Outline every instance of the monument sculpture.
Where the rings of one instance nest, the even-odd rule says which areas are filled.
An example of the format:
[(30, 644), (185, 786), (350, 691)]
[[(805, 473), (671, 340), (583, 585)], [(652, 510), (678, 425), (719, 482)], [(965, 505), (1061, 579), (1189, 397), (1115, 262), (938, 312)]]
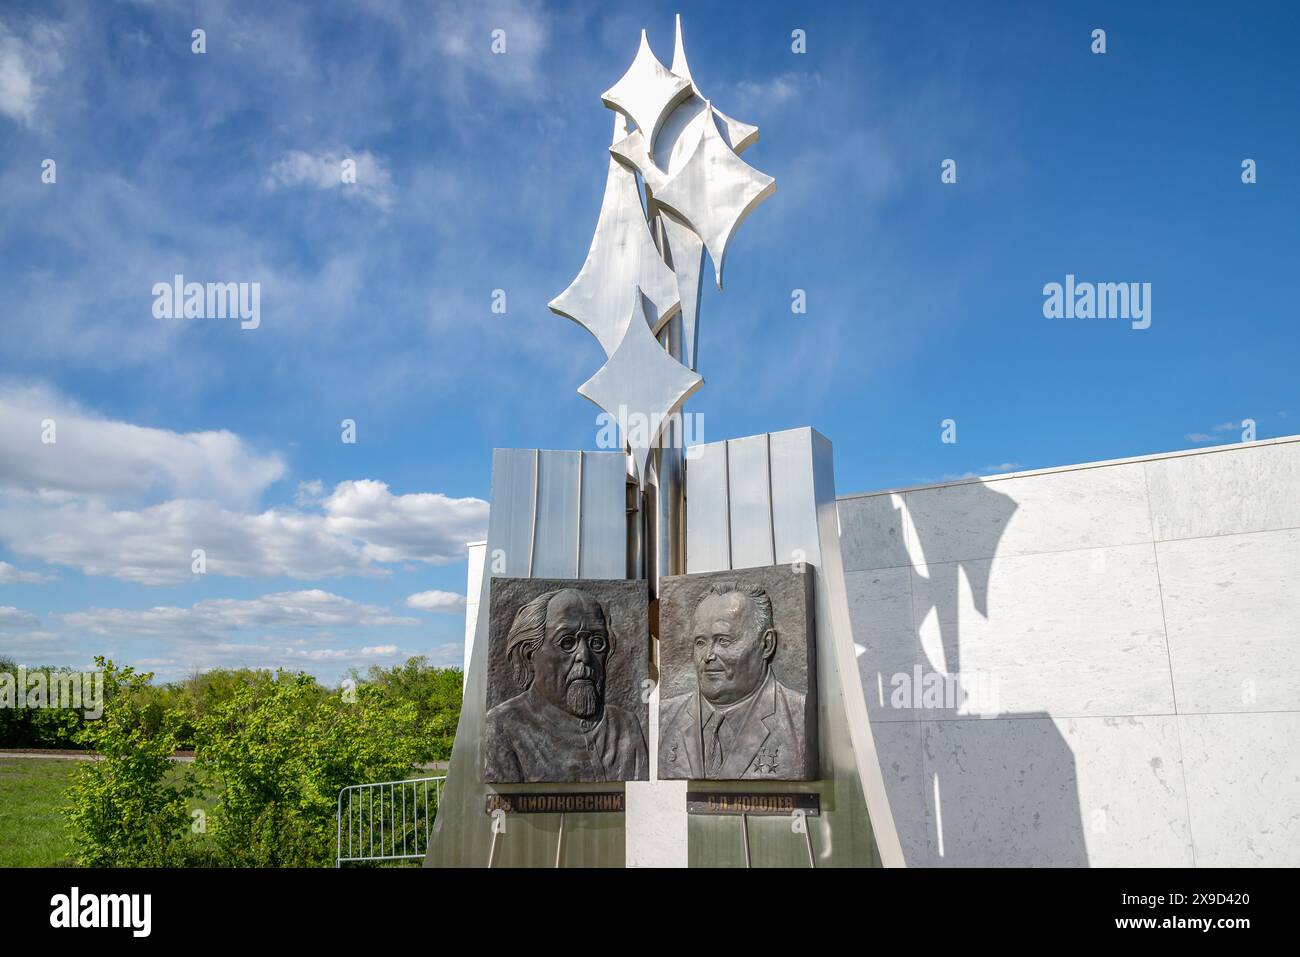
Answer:
[[(682, 406), (701, 386), (698, 331), (706, 253), (719, 291), (729, 250), (741, 223), (775, 191), (775, 180), (740, 158), (758, 139), (758, 128), (724, 114), (701, 90), (688, 66), (678, 17), (671, 68), (655, 57), (645, 31), (629, 69), (600, 98), (613, 113), (603, 198), (593, 236), (578, 275), (548, 305), (595, 337), (605, 361), (577, 390), (606, 413), (595, 429), (602, 451), (494, 450), (486, 562), (470, 643), (462, 714), (426, 862), (431, 866), (749, 865), (753, 856), (774, 864), (866, 866), (902, 861), (859, 685), (840, 558), (830, 442), (810, 428), (698, 444), (685, 455)], [(709, 782), (711, 793), (688, 791), (688, 781)], [(606, 442), (610, 421), (618, 425), (613, 449)]]
[[(636, 696), (646, 675), (645, 589), (634, 582), (588, 582), (554, 583), (541, 580), (494, 579), (489, 647), (488, 702), (498, 701), (486, 713), (484, 780), (493, 783), (626, 781), (647, 779), (649, 766), (644, 728), (644, 707)], [(623, 634), (617, 634), (611, 619), (622, 619)]]
[[(659, 777), (699, 780), (809, 780), (817, 778), (817, 755), (814, 633), (811, 624), (811, 569), (794, 566), (778, 566), (739, 572), (670, 578), (663, 581), (661, 617), (661, 675), (665, 691), (660, 708)], [(782, 613), (782, 628), (778, 629), (773, 596)], [(781, 650), (780, 676), (775, 661)]]

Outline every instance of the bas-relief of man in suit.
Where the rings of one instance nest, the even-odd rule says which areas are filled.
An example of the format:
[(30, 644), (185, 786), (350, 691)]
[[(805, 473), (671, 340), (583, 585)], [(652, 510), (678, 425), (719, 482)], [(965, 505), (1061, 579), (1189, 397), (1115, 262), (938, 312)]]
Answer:
[(797, 779), (803, 776), (805, 752), (805, 695), (779, 682), (770, 667), (777, 645), (770, 597), (759, 587), (714, 584), (697, 607), (692, 620), (690, 638), (699, 690), (669, 698), (661, 706), (660, 776), (699, 779)]
[(507, 656), (524, 691), (487, 711), (485, 778), (487, 782), (606, 781), (645, 780), (648, 776), (648, 752), (640, 721), (632, 714), (605, 701), (606, 663), (616, 650), (604, 608), (594, 597), (573, 588), (548, 591), (524, 605), (516, 614), (507, 637)]

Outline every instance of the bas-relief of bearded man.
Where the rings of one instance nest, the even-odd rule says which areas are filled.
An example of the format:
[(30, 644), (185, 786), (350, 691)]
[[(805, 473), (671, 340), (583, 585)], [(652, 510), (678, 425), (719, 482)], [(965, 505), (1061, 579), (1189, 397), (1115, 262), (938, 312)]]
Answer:
[(590, 782), (648, 779), (648, 749), (638, 717), (605, 701), (606, 668), (617, 647), (604, 609), (595, 598), (575, 588), (548, 591), (519, 608), (508, 633), (506, 654), (522, 692), (488, 710), (486, 717), (486, 782)]

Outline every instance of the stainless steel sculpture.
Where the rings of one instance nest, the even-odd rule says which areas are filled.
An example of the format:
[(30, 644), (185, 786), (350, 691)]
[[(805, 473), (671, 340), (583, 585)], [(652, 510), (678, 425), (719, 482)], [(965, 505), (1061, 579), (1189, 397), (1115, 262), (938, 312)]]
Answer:
[[(680, 472), (680, 430), (673, 428), (673, 416), (704, 381), (696, 372), (701, 271), (705, 251), (712, 260), (719, 289), (727, 250), (739, 225), (775, 188), (775, 180), (746, 164), (738, 154), (758, 139), (758, 129), (718, 112), (694, 84), (685, 56), (679, 15), (671, 70), (653, 54), (644, 30), (635, 59), (622, 78), (601, 96), (604, 104), (616, 113), (604, 199), (587, 259), (571, 285), (550, 303), (551, 310), (582, 325), (600, 342), (608, 362), (577, 390), (618, 421), (624, 448), (631, 454), (639, 484), (679, 498), (677, 477)], [(661, 504), (666, 520), (680, 511), (677, 503)], [(672, 571), (651, 560), (651, 573)], [(665, 553), (681, 552), (667, 542)], [(643, 208), (638, 179), (646, 194)]]

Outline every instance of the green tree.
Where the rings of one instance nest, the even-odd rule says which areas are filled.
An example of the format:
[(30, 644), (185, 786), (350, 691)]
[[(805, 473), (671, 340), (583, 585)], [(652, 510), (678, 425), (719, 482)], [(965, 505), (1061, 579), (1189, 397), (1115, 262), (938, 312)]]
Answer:
[(276, 680), (275, 672), (264, 669), (216, 669), (204, 672), (195, 672), (186, 679), (166, 685), (162, 691), (185, 716), (180, 733), (180, 747), (187, 749), (194, 749), (196, 724), (217, 706), (229, 700), (239, 689), (252, 688), (257, 698), (269, 693)]
[[(15, 707), (0, 706), (0, 747), (29, 748), (76, 748), (76, 735), (85, 722), (84, 711), (91, 706), (88, 700), (84, 708), (58, 707), (55, 698), (59, 677), (73, 675), (73, 670), (67, 667), (57, 668), (46, 666), (26, 668), (24, 673), (25, 683), (19, 686), (19, 667), (13, 659), (0, 656), (0, 675), (5, 675), (6, 686), (12, 689)], [(21, 695), (23, 701), (27, 701), (31, 683), (38, 674), (42, 677), (46, 691), (46, 705), (39, 707), (17, 706)]]
[(449, 760), (459, 718), (463, 694), (463, 675), (460, 669), (431, 667), (424, 656), (410, 657), (404, 664), (388, 668), (371, 666), (364, 678), (353, 668), (349, 674), (358, 685), (372, 685), (385, 690), (395, 701), (411, 703), (416, 709), (420, 750), (416, 759), (421, 762)]
[(78, 862), (87, 866), (167, 866), (183, 863), (187, 853), (183, 844), (189, 831), (191, 786), (182, 774), (180, 783), (172, 783), (174, 768), (171, 757), (176, 747), (180, 713), (163, 707), (150, 686), (152, 673), (139, 673), (130, 667), (119, 668), (111, 661), (97, 656), (96, 665), (104, 671), (105, 703), (102, 718), (86, 722), (76, 737), (78, 742), (100, 753), (100, 760), (81, 763), (69, 791), (68, 815)]

